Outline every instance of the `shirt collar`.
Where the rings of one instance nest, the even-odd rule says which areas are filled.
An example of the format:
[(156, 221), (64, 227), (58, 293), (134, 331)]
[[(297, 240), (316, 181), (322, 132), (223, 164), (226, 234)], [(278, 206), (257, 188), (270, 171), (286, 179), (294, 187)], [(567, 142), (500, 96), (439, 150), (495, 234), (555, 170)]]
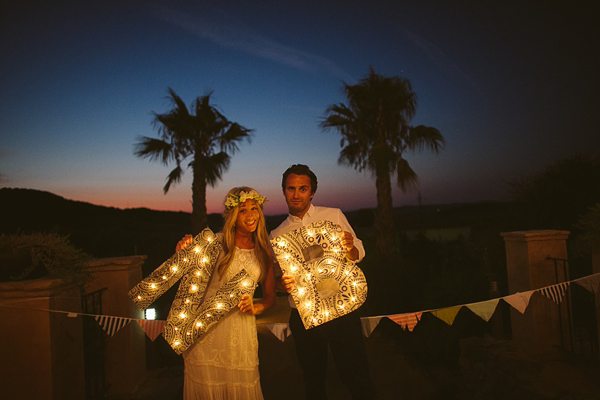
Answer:
[(304, 215), (302, 219), (291, 214), (288, 215), (288, 219), (289, 218), (291, 222), (300, 222), (305, 218), (307, 218), (311, 216), (314, 210), (314, 205), (311, 203), (307, 211)]

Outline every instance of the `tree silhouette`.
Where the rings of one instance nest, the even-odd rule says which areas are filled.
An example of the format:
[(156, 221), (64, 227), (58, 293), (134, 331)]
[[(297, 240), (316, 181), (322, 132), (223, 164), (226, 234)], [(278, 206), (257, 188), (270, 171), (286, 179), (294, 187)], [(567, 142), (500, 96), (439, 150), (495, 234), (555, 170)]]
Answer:
[(524, 176), (509, 182), (509, 188), (513, 203), (514, 220), (518, 222), (517, 229), (553, 229), (577, 231), (577, 221), (593, 206), (600, 201), (600, 156), (588, 154), (575, 154), (556, 161), (537, 174), (529, 176)]
[(438, 129), (421, 125), (412, 128), (409, 124), (417, 110), (417, 96), (413, 91), (409, 80), (395, 76), (388, 77), (377, 74), (371, 66), (368, 75), (355, 85), (344, 84), (344, 91), (349, 105), (340, 103), (329, 106), (326, 110), (326, 116), (320, 126), (325, 130), (335, 128), (342, 137), (340, 145), (342, 149), (337, 163), (352, 166), (360, 171), (366, 169), (371, 171), (375, 177), (377, 194), (377, 214), (375, 219), (376, 243), (380, 256), (391, 256), (395, 250), (395, 236), (391, 186), (391, 177), (396, 172), (398, 186), (405, 192), (418, 187), (418, 177), (405, 158), (406, 152), (415, 152), (427, 149), (437, 153), (443, 148), (445, 141)]
[(169, 87), (169, 97), (173, 104), (173, 109), (163, 114), (154, 113), (154, 125), (157, 126), (160, 138), (153, 138), (142, 136), (135, 146), (134, 154), (138, 157), (161, 161), (165, 166), (174, 161), (175, 167), (169, 174), (163, 190), (166, 195), (171, 186), (181, 181), (183, 170), (182, 164), (186, 159), (190, 159), (187, 167), (191, 168), (193, 173), (192, 188), (192, 233), (197, 234), (207, 226), (206, 209), (206, 188), (208, 184), (214, 187), (229, 166), (231, 157), (238, 149), (238, 142), (244, 139), (250, 140), (252, 130), (230, 121), (209, 103), (212, 93), (196, 98), (189, 110), (179, 96)]

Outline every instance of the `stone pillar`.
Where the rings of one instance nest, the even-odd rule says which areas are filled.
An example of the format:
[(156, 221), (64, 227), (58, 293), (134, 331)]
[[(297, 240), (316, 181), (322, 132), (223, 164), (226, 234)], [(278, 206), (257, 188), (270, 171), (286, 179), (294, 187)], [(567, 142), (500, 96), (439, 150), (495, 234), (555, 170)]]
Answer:
[[(102, 314), (107, 315), (134, 318), (143, 318), (143, 313), (130, 299), (126, 293), (142, 279), (142, 265), (147, 257), (141, 256), (120, 257), (91, 260), (89, 269), (95, 279), (85, 287), (88, 293), (104, 289), (102, 296)], [(146, 354), (145, 350), (146, 336), (144, 332), (136, 322), (132, 321), (107, 340), (105, 352), (105, 376), (106, 382), (109, 386), (108, 395), (122, 395), (131, 393), (143, 381), (146, 371)]]
[[(562, 263), (558, 263), (558, 281), (555, 272), (554, 261), (547, 258), (567, 259), (567, 251), (566, 240), (571, 232), (554, 230), (543, 230), (539, 231), (524, 231), (501, 233), (505, 240), (509, 294), (528, 291), (565, 281)], [(559, 305), (540, 294), (534, 293), (524, 314), (510, 307), (513, 340), (520, 343), (533, 350), (540, 350), (553, 346), (560, 346), (562, 337), (562, 345), (569, 345), (567, 311), (566, 300)], [(559, 316), (559, 307), (561, 307), (562, 321)]]
[(81, 311), (80, 289), (59, 279), (42, 278), (31, 280), (0, 283), (0, 379), (1, 397), (7, 399), (66, 399), (79, 400), (85, 398), (83, 343), (81, 317), (69, 317), (67, 313), (49, 312), (48, 310), (62, 310), (76, 313)]

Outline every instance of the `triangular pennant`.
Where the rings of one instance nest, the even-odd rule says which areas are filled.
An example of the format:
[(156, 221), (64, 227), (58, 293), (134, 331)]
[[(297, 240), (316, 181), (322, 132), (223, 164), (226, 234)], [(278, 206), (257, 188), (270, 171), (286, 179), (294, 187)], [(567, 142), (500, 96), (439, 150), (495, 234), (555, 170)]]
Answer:
[(382, 317), (363, 317), (362, 319), (361, 317), (362, 332), (365, 337), (369, 337), (370, 335), (373, 331), (378, 325)]
[(279, 340), (283, 342), (287, 337), (291, 335), (291, 331), (288, 323), (274, 323), (270, 324), (265, 324), (266, 327), (270, 330), (272, 334), (278, 338)]
[(523, 314), (528, 306), (531, 297), (534, 291), (528, 291), (526, 292), (519, 292), (512, 295), (506, 296), (501, 298), (506, 302), (522, 314)]
[(457, 314), (462, 306), (453, 306), (455, 307), (451, 307), (432, 311), (431, 312), (433, 315), (445, 322), (449, 325), (452, 325)]
[(151, 340), (154, 341), (158, 335), (162, 333), (166, 321), (162, 320), (154, 320), (138, 319), (137, 322)]
[(95, 319), (103, 329), (109, 336), (112, 336), (132, 320), (129, 318), (117, 317), (102, 315), (96, 315)]
[(412, 332), (417, 323), (421, 320), (422, 312), (415, 313), (410, 313), (390, 315), (386, 317), (399, 325), (404, 328)]
[(567, 289), (569, 286), (569, 282), (563, 282), (561, 283), (545, 287), (537, 290), (541, 293), (546, 297), (552, 300), (557, 304), (561, 302)]
[(466, 304), (466, 307), (481, 318), (487, 322), (495, 312), (499, 299), (492, 299), (490, 300), (484, 301), (470, 304)]
[(575, 283), (583, 287), (587, 290), (593, 293), (597, 293), (600, 292), (600, 273), (592, 275), (591, 275), (587, 277), (577, 279), (573, 281)]

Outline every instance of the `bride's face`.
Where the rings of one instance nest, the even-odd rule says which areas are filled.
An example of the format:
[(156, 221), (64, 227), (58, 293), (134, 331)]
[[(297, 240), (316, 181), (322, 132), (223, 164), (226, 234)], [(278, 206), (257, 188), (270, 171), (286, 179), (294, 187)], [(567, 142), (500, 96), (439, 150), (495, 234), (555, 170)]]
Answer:
[(259, 207), (254, 200), (250, 199), (240, 204), (238, 214), (236, 221), (236, 228), (238, 232), (243, 233), (250, 233), (254, 232), (257, 228), (258, 223), (260, 216), (258, 208)]

